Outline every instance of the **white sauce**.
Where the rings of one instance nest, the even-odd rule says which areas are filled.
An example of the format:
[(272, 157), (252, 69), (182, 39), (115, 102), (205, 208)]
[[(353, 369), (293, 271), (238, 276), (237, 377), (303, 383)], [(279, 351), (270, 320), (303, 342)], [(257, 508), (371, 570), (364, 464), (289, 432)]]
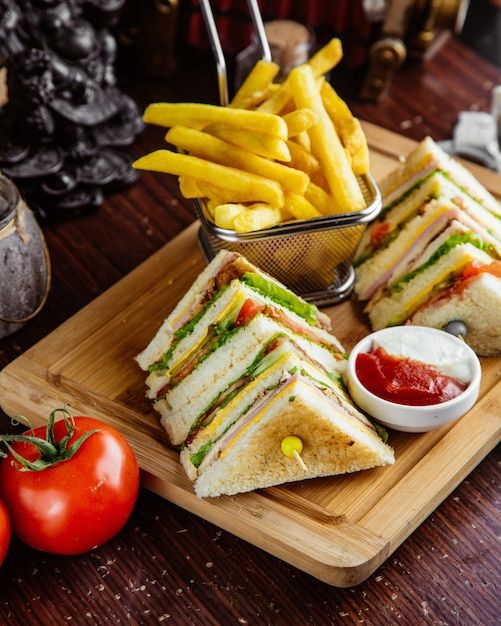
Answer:
[(427, 333), (426, 329), (414, 328), (412, 334), (408, 332), (402, 333), (397, 328), (392, 332), (388, 328), (383, 335), (373, 339), (373, 349), (380, 347), (392, 355), (406, 357), (434, 366), (437, 370), (446, 375), (450, 376), (463, 383), (470, 383), (474, 374), (473, 366), (467, 347), (449, 339), (445, 331), (443, 335)]

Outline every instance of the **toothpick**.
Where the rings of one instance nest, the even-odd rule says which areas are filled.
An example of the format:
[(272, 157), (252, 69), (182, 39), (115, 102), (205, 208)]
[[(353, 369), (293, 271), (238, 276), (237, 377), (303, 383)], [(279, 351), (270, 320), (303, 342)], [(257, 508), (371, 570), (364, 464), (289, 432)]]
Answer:
[(308, 471), (308, 469), (302, 458), (297, 450), (295, 450), (293, 451), (294, 457), (295, 459), (303, 471)]

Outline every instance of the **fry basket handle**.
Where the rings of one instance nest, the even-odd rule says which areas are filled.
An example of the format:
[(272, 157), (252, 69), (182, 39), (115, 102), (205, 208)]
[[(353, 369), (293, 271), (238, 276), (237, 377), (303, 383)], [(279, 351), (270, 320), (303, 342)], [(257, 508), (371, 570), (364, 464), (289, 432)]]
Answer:
[[(210, 2), (210, 0), (199, 0), (201, 10), (208, 34), (213, 54), (216, 62), (220, 103), (223, 106), (227, 106), (229, 102), (228, 91), (228, 83), (226, 62), (223, 53)], [(262, 58), (267, 61), (272, 61), (270, 48), (267, 40), (263, 22), (257, 0), (246, 0), (256, 35)]]

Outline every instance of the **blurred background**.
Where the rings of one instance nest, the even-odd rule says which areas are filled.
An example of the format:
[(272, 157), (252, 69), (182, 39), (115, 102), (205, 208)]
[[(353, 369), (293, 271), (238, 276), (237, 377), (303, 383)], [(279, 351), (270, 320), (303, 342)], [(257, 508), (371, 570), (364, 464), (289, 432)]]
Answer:
[[(455, 36), (493, 63), (501, 67), (501, 0), (338, 0), (327, 2), (323, 0), (258, 0), (264, 21), (292, 20), (308, 27), (313, 39), (313, 50), (335, 35), (342, 39), (345, 54), (341, 67), (346, 77), (345, 86), (353, 94), (375, 99), (385, 92), (395, 71), (409, 64), (427, 62), (450, 36)], [(147, 78), (166, 78), (172, 75), (178, 66), (205, 58), (209, 46), (205, 28), (197, 0), (126, 0), (116, 31), (121, 51), (121, 72)], [(229, 71), (235, 73), (239, 53), (252, 44), (252, 28), (245, 0), (212, 0), (212, 4), (223, 48), (228, 60)], [(371, 88), (369, 84), (371, 72), (375, 77)]]

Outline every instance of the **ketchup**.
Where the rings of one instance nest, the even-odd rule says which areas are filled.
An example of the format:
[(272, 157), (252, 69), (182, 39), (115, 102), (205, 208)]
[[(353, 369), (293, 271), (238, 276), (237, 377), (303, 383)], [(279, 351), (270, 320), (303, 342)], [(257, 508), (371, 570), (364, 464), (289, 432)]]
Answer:
[(389, 354), (383, 349), (379, 347), (368, 353), (360, 353), (357, 357), (355, 367), (357, 376), (364, 387), (378, 397), (391, 402), (407, 405), (429, 405), (441, 403), (450, 400), (459, 395), (466, 389), (468, 385), (441, 373), (433, 366), (405, 357), (396, 356)]

